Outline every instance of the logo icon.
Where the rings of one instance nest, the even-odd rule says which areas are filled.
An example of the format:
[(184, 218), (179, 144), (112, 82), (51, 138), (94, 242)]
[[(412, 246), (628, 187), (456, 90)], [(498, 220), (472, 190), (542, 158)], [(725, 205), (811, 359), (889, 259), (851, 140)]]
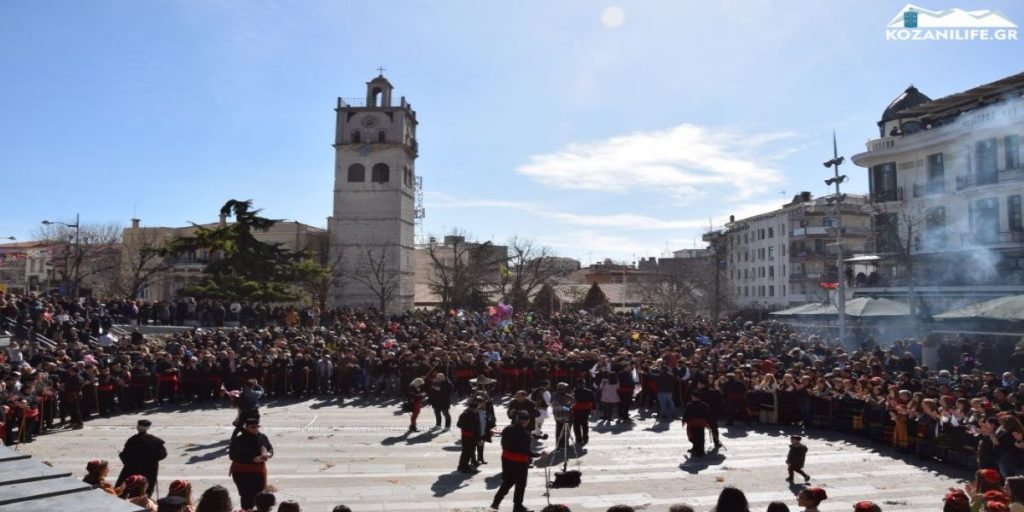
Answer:
[(889, 22), (886, 29), (886, 40), (1018, 40), (1017, 25), (1001, 12), (993, 9), (968, 11), (960, 8), (953, 8), (935, 11), (911, 4), (907, 4)]

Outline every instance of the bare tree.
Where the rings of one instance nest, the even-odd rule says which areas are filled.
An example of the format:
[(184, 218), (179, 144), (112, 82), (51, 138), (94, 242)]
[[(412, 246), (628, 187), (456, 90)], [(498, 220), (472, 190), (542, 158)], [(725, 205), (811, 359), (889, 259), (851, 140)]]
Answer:
[(306, 272), (298, 284), (310, 297), (311, 301), (317, 304), (322, 310), (326, 309), (331, 297), (335, 290), (341, 287), (344, 281), (341, 273), (344, 268), (343, 264), (345, 255), (344, 250), (339, 248), (337, 254), (331, 257), (327, 251), (320, 251), (318, 258), (311, 259), (304, 262), (304, 266), (312, 267), (310, 271)]
[(387, 303), (393, 299), (401, 284), (401, 275), (397, 268), (389, 262), (389, 253), (386, 247), (366, 247), (353, 257), (357, 259), (351, 279), (367, 287), (378, 299), (379, 313), (386, 314)]
[(681, 264), (669, 263), (665, 259), (660, 263), (658, 271), (647, 273), (639, 278), (637, 293), (645, 303), (653, 304), (666, 311), (673, 312), (687, 311), (696, 312), (705, 309), (705, 298), (710, 290), (708, 285), (713, 277), (707, 271), (709, 266), (703, 261), (692, 259)]
[(715, 229), (710, 225), (708, 231), (702, 236), (703, 240), (709, 243), (709, 254), (706, 259), (704, 270), (697, 278), (697, 289), (703, 289), (704, 303), (706, 309), (716, 321), (724, 311), (730, 311), (733, 305), (730, 299), (728, 289), (727, 262), (728, 253), (727, 236), (721, 229)]
[(469, 241), (463, 236), (445, 236), (445, 245), (431, 244), (428, 248), (428, 253), (433, 269), (432, 275), (428, 277), (428, 284), (431, 290), (440, 297), (441, 306), (445, 308), (460, 307), (478, 308), (484, 306), (487, 301), (485, 287), (494, 283), (493, 277), (497, 274), (499, 264), (503, 264), (507, 257), (499, 252), (490, 241), (481, 243)]
[(146, 229), (133, 229), (128, 233), (132, 234), (123, 241), (122, 264), (119, 280), (115, 289), (122, 296), (136, 298), (151, 284), (157, 276), (172, 269), (175, 263), (175, 257), (165, 251), (165, 244), (161, 243), (155, 231)]
[(529, 307), (529, 298), (545, 284), (561, 273), (562, 269), (551, 250), (547, 247), (537, 245), (534, 241), (525, 238), (513, 237), (508, 242), (508, 258), (506, 262), (502, 262), (500, 272), (502, 293), (514, 308), (524, 310)]
[(102, 288), (111, 288), (116, 281), (120, 266), (120, 245), (122, 228), (117, 223), (97, 224), (86, 224), (77, 229), (61, 224), (55, 223), (38, 227), (33, 235), (36, 239), (49, 241), (55, 245), (51, 252), (55, 271), (64, 288), (63, 292), (73, 297), (78, 297), (84, 283), (90, 283)]

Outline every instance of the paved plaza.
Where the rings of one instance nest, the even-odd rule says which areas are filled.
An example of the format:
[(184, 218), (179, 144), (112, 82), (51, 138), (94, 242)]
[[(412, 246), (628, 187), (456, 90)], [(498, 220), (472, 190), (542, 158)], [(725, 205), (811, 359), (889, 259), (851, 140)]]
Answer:
[[(430, 408), (423, 409), (419, 433), (407, 433), (408, 415), (399, 415), (397, 403), (370, 403), (348, 400), (340, 407), (338, 401), (272, 402), (262, 409), (264, 430), (275, 447), (275, 456), (269, 464), (270, 480), (280, 499), (296, 499), (307, 512), (329, 511), (334, 505), (345, 503), (357, 511), (485, 510), (500, 482), (500, 439), (487, 447), (487, 462), (478, 475), (456, 473), (459, 431), (430, 430), (434, 423)], [(645, 510), (667, 510), (672, 503), (686, 502), (701, 510), (711, 509), (721, 487), (732, 484), (745, 490), (754, 510), (763, 511), (769, 501), (783, 500), (796, 510), (794, 494), (801, 488), (784, 482), (788, 436), (797, 430), (722, 428), (725, 450), (701, 459), (687, 460), (685, 434), (679, 422), (659, 424), (648, 418), (630, 427), (592, 425), (591, 441), (580, 459), (584, 483), (577, 489), (552, 489), (551, 502), (569, 504), (573, 510), (600, 511), (620, 502)], [(167, 441), (169, 456), (160, 467), (160, 488), (164, 493), (171, 479), (187, 478), (198, 492), (216, 483), (236, 491), (228, 475), (227, 445), (235, 410), (226, 407), (213, 409), (155, 409), (142, 414), (93, 419), (82, 430), (45, 435), (20, 450), (80, 477), (89, 458), (111, 459), (113, 479), (121, 468), (116, 454), (140, 417), (154, 422), (151, 432)], [(857, 446), (839, 434), (823, 433), (821, 438), (813, 434), (805, 441), (810, 450), (807, 461), (813, 484), (825, 488), (830, 499), (821, 506), (824, 511), (849, 511), (858, 500), (871, 499), (887, 511), (935, 511), (941, 508), (941, 498), (948, 487), (959, 485), (965, 474), (943, 465), (927, 466), (861, 440)], [(526, 505), (537, 510), (545, 504), (543, 462), (531, 471)], [(506, 424), (504, 410), (498, 409), (499, 429)], [(512, 509), (511, 493), (501, 509)], [(553, 421), (544, 426), (553, 439)], [(461, 408), (453, 408), (453, 421)]]

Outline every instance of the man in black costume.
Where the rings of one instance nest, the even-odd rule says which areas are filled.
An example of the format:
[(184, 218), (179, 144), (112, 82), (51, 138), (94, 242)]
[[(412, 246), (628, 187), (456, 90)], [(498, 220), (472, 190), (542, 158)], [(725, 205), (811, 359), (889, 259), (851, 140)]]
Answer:
[(501, 502), (511, 488), (515, 486), (513, 498), (513, 512), (528, 512), (523, 503), (529, 466), (531, 458), (544, 455), (534, 453), (531, 447), (531, 430), (528, 428), (534, 417), (527, 411), (518, 411), (515, 417), (514, 423), (504, 428), (502, 434), (502, 483), (495, 496), (491, 505), (492, 509), (497, 510)]
[(120, 487), (129, 476), (135, 474), (145, 476), (148, 481), (147, 495), (151, 496), (157, 484), (159, 461), (167, 457), (167, 453), (163, 440), (147, 432), (152, 425), (149, 420), (143, 419), (137, 422), (137, 433), (128, 439), (119, 455), (123, 467), (116, 482), (115, 487)]
[(273, 456), (273, 448), (266, 435), (260, 433), (259, 419), (251, 417), (244, 420), (244, 427), (237, 428), (232, 435), (229, 448), (229, 457), (231, 461), (230, 473), (238, 489), (242, 508), (248, 510), (255, 508), (255, 497), (265, 490), (267, 483), (266, 461)]

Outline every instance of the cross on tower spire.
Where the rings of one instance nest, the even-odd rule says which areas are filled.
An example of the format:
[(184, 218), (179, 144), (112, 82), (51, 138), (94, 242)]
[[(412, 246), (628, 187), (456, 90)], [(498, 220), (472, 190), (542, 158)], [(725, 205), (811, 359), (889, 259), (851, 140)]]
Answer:
[(377, 69), (381, 77), (382, 75), (383, 77), (383, 71), (384, 71), (387, 69), (382, 66), (380, 67), (377, 68)]

